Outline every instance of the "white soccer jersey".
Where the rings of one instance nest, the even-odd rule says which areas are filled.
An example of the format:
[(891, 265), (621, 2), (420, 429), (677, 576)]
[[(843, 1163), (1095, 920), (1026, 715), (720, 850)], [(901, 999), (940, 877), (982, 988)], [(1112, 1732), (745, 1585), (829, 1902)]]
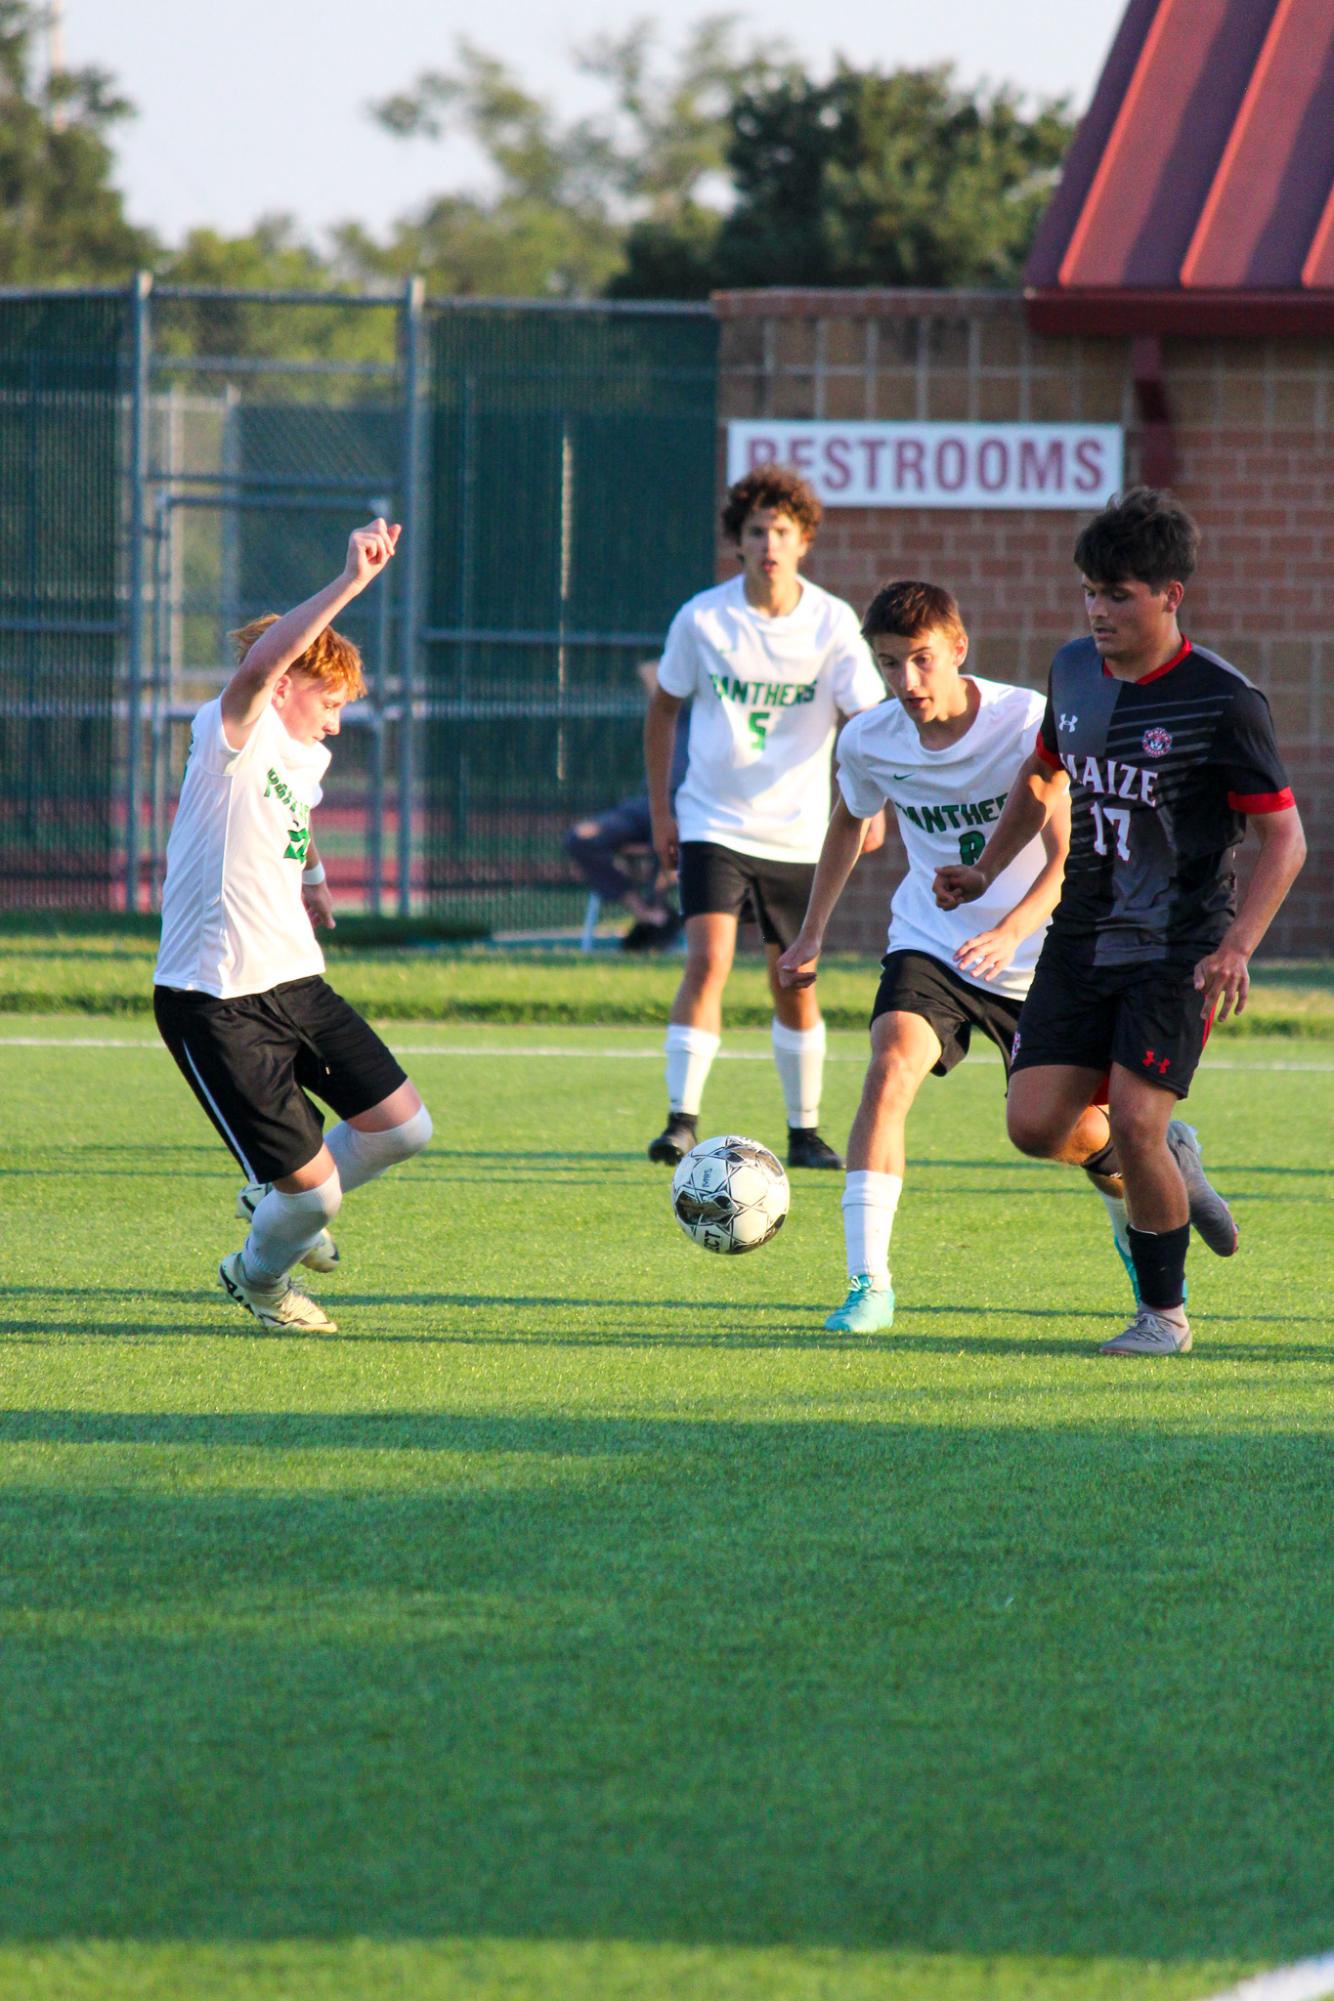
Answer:
[(237, 752), (226, 739), (219, 697), (204, 705), (195, 717), (188, 763), (168, 848), (162, 912), (162, 936), (154, 983), (226, 998), (264, 992), (283, 982), (323, 973), (325, 962), (301, 898), (301, 879), (310, 832), (310, 814), (322, 796), (320, 782), (332, 756), (326, 745), (301, 743), (290, 735), (272, 706), (264, 711), (244, 748)]
[(785, 618), (766, 617), (749, 606), (741, 576), (689, 599), (673, 620), (658, 673), (659, 685), (671, 695), (693, 699), (687, 775), (675, 799), (681, 840), (713, 842), (754, 858), (812, 863), (818, 858), (830, 812), (830, 751), (839, 713), (850, 716), (884, 700), (884, 686), (850, 605), (803, 579), (799, 604)]
[(977, 714), (963, 738), (942, 749), (925, 747), (914, 724), (896, 699), (850, 721), (840, 735), (837, 748), (839, 786), (850, 813), (867, 819), (888, 801), (893, 806), (910, 865), (893, 895), (887, 949), (926, 952), (983, 989), (1020, 999), (1027, 993), (1047, 926), (1023, 939), (1009, 967), (988, 982), (954, 965), (954, 951), (969, 938), (996, 925), (1024, 895), (1045, 866), (1045, 849), (1036, 837), (978, 900), (946, 911), (935, 904), (932, 885), (937, 867), (975, 860), (984, 847), (1019, 768), (1030, 753), (1044, 708), (1043, 697), (1034, 691), (970, 676), (981, 696)]

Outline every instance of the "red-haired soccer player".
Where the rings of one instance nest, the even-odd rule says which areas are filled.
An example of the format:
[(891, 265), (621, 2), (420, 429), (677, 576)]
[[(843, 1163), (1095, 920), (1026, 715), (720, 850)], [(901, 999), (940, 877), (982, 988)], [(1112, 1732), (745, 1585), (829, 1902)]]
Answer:
[[(223, 1260), (218, 1276), (227, 1295), (266, 1326), (329, 1333), (336, 1325), (288, 1276), (298, 1261), (328, 1271), (338, 1260), (328, 1229), (346, 1193), (423, 1149), (432, 1133), (430, 1116), (402, 1067), (365, 1021), (327, 984), (314, 926), (333, 926), (332, 901), (310, 826), (344, 705), (365, 691), (357, 649), (332, 629), (331, 619), (388, 567), (400, 530), (379, 518), (351, 535), (342, 572), (314, 596), (281, 617), (260, 619), (235, 635), (241, 660), (221, 696), (205, 704), (194, 720), (189, 760), (169, 843), (154, 1001), (158, 1029), (199, 1102), (248, 1178), (238, 1203), (251, 1222), (244, 1248)], [(310, 1091), (334, 1108), (341, 1120), (326, 1135)]]

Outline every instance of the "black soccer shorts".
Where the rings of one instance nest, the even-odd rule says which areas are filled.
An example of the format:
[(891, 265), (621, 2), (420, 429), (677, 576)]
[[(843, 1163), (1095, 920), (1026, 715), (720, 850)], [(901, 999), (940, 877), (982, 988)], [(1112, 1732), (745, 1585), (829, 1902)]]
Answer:
[(942, 1053), (931, 1074), (945, 1076), (968, 1052), (973, 1028), (978, 1028), (998, 1046), (1008, 1071), (1013, 1040), (1023, 1001), (991, 991), (967, 981), (946, 963), (926, 953), (902, 949), (886, 954), (870, 1022), (893, 1011), (917, 1014), (930, 1024), (939, 1038)]
[(816, 864), (767, 860), (745, 855), (716, 843), (686, 841), (680, 848), (680, 901), (683, 918), (706, 914), (751, 916), (758, 924), (764, 943), (784, 949), (794, 941), (802, 927)]
[(401, 1065), (362, 1017), (318, 975), (281, 984), (263, 993), (226, 999), (159, 986), (154, 988), (154, 1011), (160, 1034), (212, 1123), (251, 1181), (270, 1182), (294, 1173), (317, 1154), (323, 1142), (323, 1116), (307, 1094), (313, 1092), (345, 1120), (380, 1103), (408, 1079)]
[(1197, 1069), (1210, 1024), (1201, 1012), (1201, 998), (1192, 981), (1199, 954), (1187, 960), (1158, 961), (1111, 968), (1092, 966), (1086, 953), (1049, 934), (1019, 1020), (1012, 1071), (1047, 1065), (1074, 1066), (1107, 1071), (1113, 1062), (1184, 1099)]

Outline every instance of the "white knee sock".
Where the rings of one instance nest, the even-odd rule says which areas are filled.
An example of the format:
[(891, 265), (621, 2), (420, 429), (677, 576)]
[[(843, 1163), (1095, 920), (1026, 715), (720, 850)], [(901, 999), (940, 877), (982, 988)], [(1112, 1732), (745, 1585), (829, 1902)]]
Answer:
[(814, 1128), (818, 1125), (827, 1036), (823, 1019), (806, 1031), (790, 1029), (774, 1017), (771, 1029), (773, 1052), (783, 1092), (789, 1127)]
[(679, 1024), (669, 1024), (666, 1034), (666, 1080), (670, 1111), (698, 1117), (704, 1087), (721, 1041), (720, 1036), (702, 1028)]
[(1128, 1215), (1125, 1201), (1098, 1187), (1097, 1191), (1108, 1212), (1114, 1238), (1123, 1258), (1129, 1258)]
[(390, 1129), (378, 1131), (364, 1131), (348, 1123), (340, 1123), (328, 1132), (325, 1142), (336, 1163), (344, 1193), (350, 1192), (385, 1172), (388, 1168), (414, 1156), (424, 1148), (432, 1136), (433, 1126), (429, 1111), (423, 1106), (407, 1120)]
[(890, 1287), (889, 1250), (895, 1215), (903, 1184), (902, 1177), (868, 1170), (847, 1172), (842, 1206), (849, 1275), (869, 1274), (874, 1288), (884, 1290)]
[(271, 1187), (254, 1209), (250, 1231), (242, 1252), (242, 1267), (248, 1280), (263, 1285), (279, 1283), (337, 1214), (343, 1198), (339, 1174), (336, 1169), (322, 1185), (289, 1195)]

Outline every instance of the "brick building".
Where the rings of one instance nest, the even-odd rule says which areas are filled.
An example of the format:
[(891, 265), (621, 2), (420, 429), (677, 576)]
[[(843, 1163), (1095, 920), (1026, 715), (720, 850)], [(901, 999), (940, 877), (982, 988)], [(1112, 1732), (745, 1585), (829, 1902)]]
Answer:
[[(1205, 543), (1182, 623), (1256, 680), (1268, 695), (1310, 840), (1310, 862), (1262, 948), (1268, 956), (1325, 956), (1334, 948), (1334, 759), (1334, 452), (1334, 25), (1304, 0), (1211, 0), (1208, 23), (1186, 0), (1132, 0), (1030, 261), (1025, 294), (770, 291), (721, 295), (721, 420), (1116, 425), (1124, 428), (1125, 480), (1169, 485), (1200, 521)], [(860, 606), (891, 576), (924, 576), (949, 584), (962, 604), (978, 672), (1042, 687), (1052, 652), (1084, 625), (1071, 552), (1078, 528), (1104, 496), (1072, 509), (907, 505), (831, 508), (808, 566), (813, 577)], [(876, 949), (900, 855), (895, 842), (860, 868), (840, 910), (837, 944)], [(1332, 60), (1311, 61), (1315, 31)]]

